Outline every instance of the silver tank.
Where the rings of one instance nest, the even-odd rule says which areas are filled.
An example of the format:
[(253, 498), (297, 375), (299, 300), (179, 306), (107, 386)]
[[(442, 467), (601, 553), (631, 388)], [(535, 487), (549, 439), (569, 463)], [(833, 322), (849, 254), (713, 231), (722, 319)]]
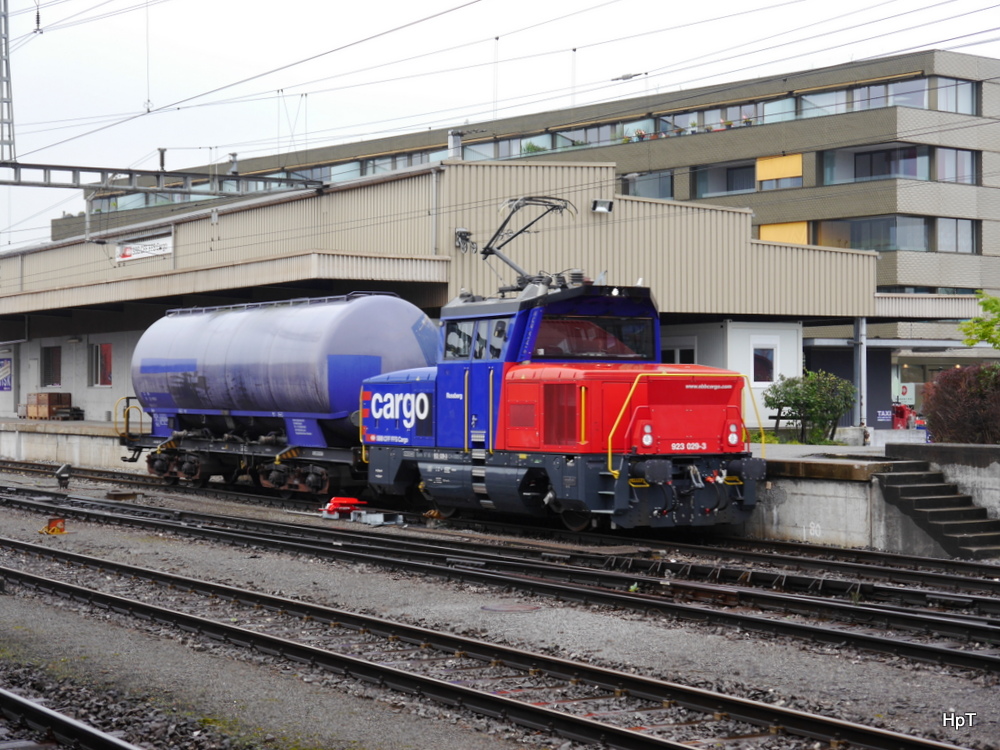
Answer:
[(358, 408), (361, 380), (374, 374), (434, 364), (438, 330), (416, 306), (392, 295), (356, 294), (347, 296), (239, 306), (171, 311), (147, 330), (137, 343), (131, 366), (133, 389), (144, 408), (165, 412), (178, 410), (239, 411), (270, 415), (296, 413), (340, 418)]

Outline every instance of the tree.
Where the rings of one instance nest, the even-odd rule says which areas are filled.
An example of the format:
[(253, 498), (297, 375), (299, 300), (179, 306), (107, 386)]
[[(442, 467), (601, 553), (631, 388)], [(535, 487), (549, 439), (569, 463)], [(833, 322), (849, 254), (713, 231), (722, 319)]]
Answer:
[(770, 409), (780, 409), (786, 417), (800, 421), (800, 436), (803, 442), (818, 443), (832, 438), (838, 421), (843, 414), (854, 406), (857, 390), (853, 384), (846, 380), (824, 371), (806, 371), (802, 377), (788, 378), (783, 376), (763, 393), (764, 405)]
[(1000, 365), (995, 363), (943, 370), (924, 390), (923, 412), (927, 420), (927, 425), (934, 442), (988, 444), (1000, 444)]
[(1000, 298), (987, 295), (980, 289), (976, 294), (979, 299), (979, 304), (985, 315), (959, 323), (959, 328), (965, 336), (964, 342), (968, 347), (980, 342), (986, 342), (995, 348), (1000, 349)]

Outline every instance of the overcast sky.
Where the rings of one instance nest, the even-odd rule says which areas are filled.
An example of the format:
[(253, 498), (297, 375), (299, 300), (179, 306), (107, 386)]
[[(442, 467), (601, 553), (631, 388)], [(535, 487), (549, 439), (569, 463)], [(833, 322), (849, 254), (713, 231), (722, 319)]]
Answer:
[[(1000, 0), (774, 0), (682, 2), (675, 0), (446, 0), (355, 2), (312, 0), (9, 0), (10, 57), (17, 158), (20, 163), (158, 169), (160, 148), (166, 148), (167, 170), (228, 161), (230, 151), (250, 157), (430, 128), (459, 126), (492, 118), (788, 72), (935, 47), (1000, 59)], [(84, 210), (80, 191), (4, 186), (0, 188), (0, 252), (47, 241), (50, 219)]]

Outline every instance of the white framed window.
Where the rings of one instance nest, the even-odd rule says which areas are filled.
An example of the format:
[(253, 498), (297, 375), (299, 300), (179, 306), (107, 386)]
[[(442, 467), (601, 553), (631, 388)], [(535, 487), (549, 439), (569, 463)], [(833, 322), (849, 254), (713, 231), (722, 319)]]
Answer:
[(90, 346), (90, 379), (91, 385), (98, 386), (112, 386), (112, 343), (101, 343), (99, 344), (94, 344)]
[(775, 336), (751, 336), (750, 340), (752, 357), (751, 364), (751, 378), (754, 386), (767, 387), (777, 380), (779, 369), (779, 338)]
[(661, 362), (668, 364), (693, 364), (697, 362), (697, 339), (693, 336), (663, 338), (661, 345)]

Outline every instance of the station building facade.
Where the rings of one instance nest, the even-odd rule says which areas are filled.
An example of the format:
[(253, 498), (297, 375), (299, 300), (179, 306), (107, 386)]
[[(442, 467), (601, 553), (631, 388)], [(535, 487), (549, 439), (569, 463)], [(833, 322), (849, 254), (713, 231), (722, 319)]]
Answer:
[[(955, 323), (978, 313), (974, 290), (1000, 293), (1000, 60), (933, 51), (580, 107), (241, 161), (231, 167), (240, 174), (318, 180), (325, 186), (315, 191), (194, 201), (107, 186), (88, 193), (89, 216), (54, 221), (51, 244), (0, 259), (0, 339), (22, 349), (10, 365), (23, 391), (52, 380), (52, 345), (63, 334), (59, 357), (72, 356), (71, 372), (89, 389), (100, 388), (102, 362), (111, 361), (113, 390), (126, 396), (125, 356), (138, 331), (170, 306), (348, 291), (363, 283), (397, 291), (431, 312), (463, 288), (489, 294), (498, 280), (470, 247), (485, 242), (499, 222), (498, 204), (519, 195), (544, 194), (566, 198), (582, 209), (575, 223), (543, 231), (518, 251), (521, 264), (553, 271), (575, 266), (623, 285), (641, 280), (652, 287), (663, 312), (665, 361), (699, 361), (750, 373), (758, 393), (778, 374), (798, 375), (803, 367), (835, 371), (863, 387), (853, 423), (887, 428), (889, 406), (905, 392), (915, 398), (936, 370), (990, 357), (992, 349), (963, 347)], [(101, 327), (121, 340), (110, 352), (92, 348)], [(613, 201), (611, 214), (590, 211), (594, 200)], [(0, 393), (0, 413), (16, 407), (16, 399)]]

